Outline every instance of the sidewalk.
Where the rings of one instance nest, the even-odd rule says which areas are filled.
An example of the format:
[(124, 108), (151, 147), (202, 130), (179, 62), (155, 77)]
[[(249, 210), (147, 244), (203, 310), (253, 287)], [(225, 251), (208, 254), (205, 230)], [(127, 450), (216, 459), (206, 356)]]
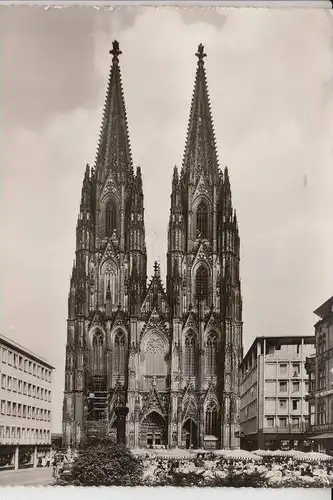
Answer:
[(50, 468), (35, 468), (23, 469), (7, 471), (0, 471), (0, 486), (23, 486), (36, 485), (45, 486), (53, 484), (53, 479), (52, 474), (53, 470), (51, 466)]

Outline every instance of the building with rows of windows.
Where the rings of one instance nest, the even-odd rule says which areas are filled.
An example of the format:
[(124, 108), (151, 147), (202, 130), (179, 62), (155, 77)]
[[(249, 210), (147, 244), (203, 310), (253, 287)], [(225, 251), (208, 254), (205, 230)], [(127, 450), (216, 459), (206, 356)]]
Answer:
[(282, 336), (280, 337), (257, 337), (244, 357), (240, 367), (240, 411), (241, 443), (243, 448), (251, 450), (260, 449), (305, 449), (309, 448), (308, 409), (306, 399), (309, 389), (309, 382), (305, 367), (306, 358), (314, 352), (314, 336)]
[(140, 168), (133, 169), (119, 62), (120, 53), (118, 42), (113, 42), (112, 59), (95, 168), (87, 166), (83, 182), (80, 210), (77, 225), (76, 257), (70, 282), (63, 416), (64, 445), (78, 446), (90, 433), (105, 432), (112, 436), (120, 429), (122, 416), (128, 411), (123, 431), (128, 447), (144, 447), (148, 446), (234, 448), (239, 446), (239, 389), (238, 370), (242, 357), (242, 303), (239, 273), (240, 247), (237, 217), (232, 205), (228, 168), (222, 172), (219, 165), (206, 77), (204, 47), (200, 43), (197, 53), (197, 66), (183, 162), (180, 172), (175, 166), (172, 180), (167, 249), (167, 276), (165, 290), (157, 263), (147, 286), (147, 256), (146, 252), (142, 174)]
[(309, 376), (310, 386), (308, 399), (310, 426), (312, 437), (316, 442), (320, 450), (333, 451), (333, 296), (320, 306), (314, 312), (319, 318), (315, 325), (315, 343), (316, 349), (315, 353), (306, 360), (306, 368)]
[(42, 358), (4, 336), (0, 334), (0, 446), (0, 467), (13, 467), (37, 465), (37, 459), (49, 455), (51, 447), (51, 407), (52, 375), (53, 367)]

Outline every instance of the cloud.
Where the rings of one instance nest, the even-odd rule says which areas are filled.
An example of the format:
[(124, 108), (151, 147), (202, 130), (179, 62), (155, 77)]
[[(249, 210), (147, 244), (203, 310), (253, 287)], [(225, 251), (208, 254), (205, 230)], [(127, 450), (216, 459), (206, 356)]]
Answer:
[(101, 10), (82, 7), (44, 9), (36, 6), (18, 7), (2, 7), (0, 16), (2, 39), (2, 65), (11, 69), (3, 73), (3, 94), (7, 97), (3, 101), (6, 127), (20, 126), (36, 131), (41, 131), (45, 125), (56, 113), (70, 112), (79, 107), (94, 108), (98, 103), (98, 90), (100, 83), (100, 75), (92, 70), (95, 58), (94, 36), (96, 32), (105, 32), (109, 38), (109, 46), (111, 46), (112, 26), (114, 22), (123, 32), (132, 27), (139, 12), (133, 9), (122, 9), (121, 15), (111, 10)]
[(182, 8), (178, 8), (177, 10), (181, 19), (185, 25), (189, 25), (199, 23), (204, 23), (212, 26), (220, 31), (223, 27), (227, 20), (226, 10), (222, 10), (218, 8), (210, 7), (197, 7), (193, 8), (193, 7), (188, 8), (184, 7)]

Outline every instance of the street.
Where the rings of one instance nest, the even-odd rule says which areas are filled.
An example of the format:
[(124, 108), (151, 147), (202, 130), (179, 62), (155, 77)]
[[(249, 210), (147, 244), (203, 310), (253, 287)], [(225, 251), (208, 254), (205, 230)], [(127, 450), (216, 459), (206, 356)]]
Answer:
[(0, 471), (0, 486), (31, 486), (29, 485), (44, 486), (50, 485), (53, 483), (52, 472), (52, 467), (48, 468), (33, 468), (8, 471)]

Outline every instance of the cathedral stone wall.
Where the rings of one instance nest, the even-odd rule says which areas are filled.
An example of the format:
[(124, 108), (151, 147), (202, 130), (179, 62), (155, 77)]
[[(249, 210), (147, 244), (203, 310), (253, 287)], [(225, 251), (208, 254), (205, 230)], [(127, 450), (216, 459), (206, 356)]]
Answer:
[(201, 44), (197, 53), (198, 60), (183, 163), (180, 172), (175, 166), (171, 189), (171, 203), (167, 247), (167, 275), (165, 289), (157, 262), (148, 285), (142, 177), (140, 168), (133, 170), (119, 62), (120, 53), (118, 42), (113, 43), (111, 67), (95, 168), (86, 167), (77, 226), (77, 247), (70, 284), (68, 311), (65, 384), (63, 412), (63, 432), (66, 445), (79, 446), (86, 439), (94, 435), (106, 435), (116, 440), (121, 434), (130, 448), (157, 446), (196, 448), (234, 448), (239, 446), (239, 386), (238, 369), (242, 356), (242, 303), (239, 272), (239, 238), (237, 217), (232, 205), (228, 170), (221, 171), (219, 167), (204, 64), (205, 53)]

